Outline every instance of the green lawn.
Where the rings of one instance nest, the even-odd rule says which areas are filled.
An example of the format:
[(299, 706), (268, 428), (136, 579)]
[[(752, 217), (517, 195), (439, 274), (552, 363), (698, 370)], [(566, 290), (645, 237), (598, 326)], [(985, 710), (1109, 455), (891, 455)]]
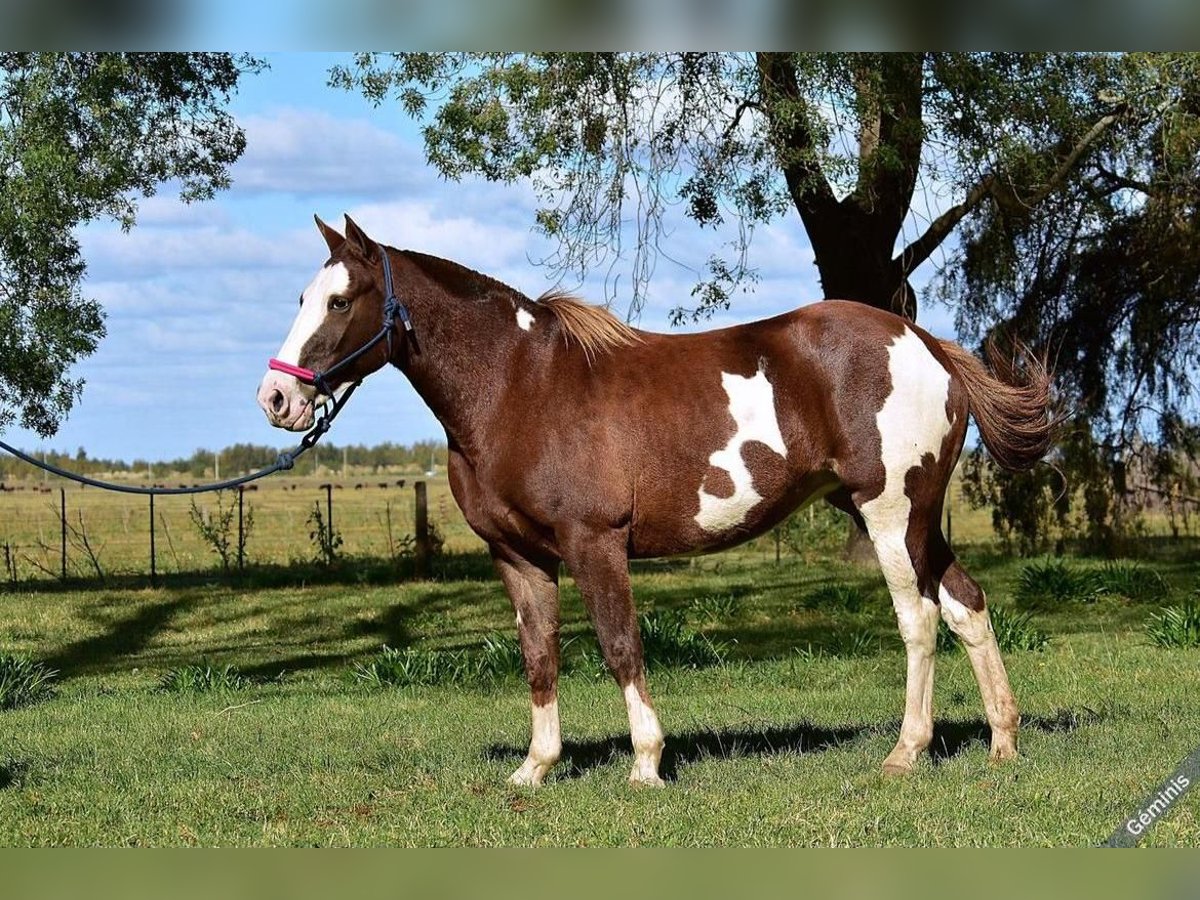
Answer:
[[(0, 844), (421, 845), (733, 844), (737, 845), (1090, 844), (1099, 841), (1200, 742), (1200, 651), (1151, 647), (1141, 632), (1149, 613), (1195, 589), (1200, 570), (1193, 547), (1169, 547), (1147, 564), (1166, 578), (1166, 592), (1137, 602), (1113, 596), (1036, 611), (1034, 622), (1052, 636), (1047, 650), (1005, 655), (1024, 720), (1021, 759), (1000, 768), (989, 764), (981, 705), (964, 653), (938, 654), (935, 753), (908, 779), (884, 779), (878, 767), (895, 740), (903, 695), (903, 655), (880, 576), (819, 558), (770, 563), (761, 552), (639, 567), (634, 582), (641, 609), (683, 608), (692, 626), (730, 645), (730, 661), (719, 669), (654, 671), (650, 686), (667, 735), (664, 791), (634, 791), (626, 783), (630, 760), (623, 704), (614, 684), (580, 674), (563, 678), (560, 701), (566, 749), (555, 775), (539, 790), (509, 788), (504, 779), (522, 758), (528, 736), (528, 698), (517, 679), (489, 687), (368, 688), (351, 677), (352, 667), (382, 646), (477, 647), (489, 633), (513, 631), (507, 600), (482, 564), (458, 565), (455, 580), (382, 586), (344, 583), (246, 588), (199, 582), (152, 590), (42, 590), (0, 594), (0, 651), (33, 654), (63, 672), (56, 698), (0, 714)], [(234, 665), (260, 682), (239, 691), (166, 694), (156, 687), (167, 670), (203, 660)], [(996, 606), (1010, 607), (1021, 564), (977, 551), (964, 556)], [(1200, 817), (1193, 793), (1150, 831), (1147, 845), (1200, 845)], [(564, 630), (570, 655), (586, 647), (587, 621), (569, 579), (564, 592)], [(867, 635), (865, 655), (842, 655), (849, 635)]]

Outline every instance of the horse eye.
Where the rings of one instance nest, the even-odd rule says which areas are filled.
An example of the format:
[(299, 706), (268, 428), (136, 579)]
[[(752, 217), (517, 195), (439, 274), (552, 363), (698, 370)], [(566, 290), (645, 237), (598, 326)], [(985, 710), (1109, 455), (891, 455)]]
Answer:
[(329, 309), (336, 311), (343, 311), (349, 308), (351, 302), (346, 297), (338, 296), (333, 296), (329, 302)]

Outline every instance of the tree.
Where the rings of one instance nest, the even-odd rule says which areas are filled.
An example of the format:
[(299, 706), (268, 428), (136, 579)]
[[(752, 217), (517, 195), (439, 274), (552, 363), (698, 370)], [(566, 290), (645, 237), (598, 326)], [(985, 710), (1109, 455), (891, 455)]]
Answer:
[(138, 199), (154, 194), (162, 183), (178, 179), (184, 201), (203, 200), (229, 184), (228, 168), (244, 151), (245, 137), (225, 108), (242, 75), (262, 67), (255, 58), (225, 53), (2, 53), (0, 58), (0, 431), (15, 421), (49, 437), (78, 398), (84, 383), (69, 374), (70, 366), (93, 351), (105, 333), (100, 305), (83, 295), (81, 284), (86, 268), (76, 233), (78, 226), (99, 219), (116, 220), (126, 230), (135, 224)]
[[(732, 245), (716, 253), (677, 320), (729, 306), (732, 288), (754, 275), (747, 257), (753, 230), (795, 209), (808, 233), (825, 296), (856, 300), (915, 319), (918, 303), (910, 277), (928, 259), (937, 266), (930, 293), (957, 309), (960, 334), (979, 339), (1000, 331), (1056, 352), (1066, 394), (1086, 411), (1110, 475), (1115, 472), (1120, 427), (1158, 448), (1186, 414), (1195, 360), (1200, 251), (1196, 221), (1198, 106), (1197, 56), (1188, 54), (905, 53), (897, 54), (692, 53), (362, 54), (330, 73), (333, 85), (359, 90), (376, 103), (396, 98), (410, 115), (424, 119), (427, 157), (441, 173), (453, 179), (472, 172), (494, 180), (530, 179), (539, 197), (536, 226), (559, 242), (554, 267), (578, 273), (626, 257), (634, 285), (631, 311), (639, 311), (670, 204), (680, 202), (699, 226), (737, 225)], [(1156, 430), (1143, 414), (1148, 391), (1155, 393), (1163, 425)], [(637, 222), (633, 251), (622, 246), (622, 222)]]

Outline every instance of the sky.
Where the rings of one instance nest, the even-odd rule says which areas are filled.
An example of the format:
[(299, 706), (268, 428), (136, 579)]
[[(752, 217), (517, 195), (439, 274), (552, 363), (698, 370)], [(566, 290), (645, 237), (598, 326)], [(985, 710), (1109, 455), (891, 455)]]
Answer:
[[(126, 234), (112, 223), (93, 223), (79, 231), (88, 269), (84, 292), (102, 302), (108, 331), (97, 352), (73, 369), (86, 383), (82, 398), (55, 436), (44, 441), (31, 432), (11, 428), (5, 439), (27, 450), (49, 448), (107, 458), (167, 460), (238, 443), (292, 446), (295, 436), (270, 427), (254, 399), (268, 359), (277, 352), (296, 312), (296, 298), (328, 255), (312, 220), (314, 212), (339, 229), (347, 212), (373, 237), (389, 245), (440, 255), (496, 277), (533, 297), (556, 285), (552, 271), (538, 264), (554, 247), (532, 230), (534, 197), (527, 184), (498, 185), (480, 180), (446, 181), (426, 162), (419, 127), (394, 104), (374, 108), (359, 95), (326, 86), (329, 66), (349, 61), (348, 54), (267, 53), (270, 69), (245, 78), (231, 107), (247, 134), (247, 151), (232, 169), (232, 187), (206, 203), (182, 205), (168, 186), (141, 204), (137, 226)], [(750, 259), (761, 275), (752, 293), (736, 295), (733, 309), (697, 327), (706, 328), (764, 318), (821, 298), (813, 256), (797, 214), (788, 214), (756, 232)], [(336, 444), (445, 439), (441, 428), (399, 371), (389, 367), (366, 380), (325, 440)], [(659, 259), (639, 327), (667, 332), (669, 309), (686, 303), (698, 273), (723, 240), (680, 219), (667, 245), (673, 260)], [(940, 336), (954, 336), (947, 310), (926, 303), (920, 324)], [(599, 274), (581, 283), (562, 283), (595, 302), (607, 299), (603, 279)], [(630, 298), (619, 291), (613, 309), (624, 314)], [(918, 288), (931, 272), (929, 264), (913, 278)]]

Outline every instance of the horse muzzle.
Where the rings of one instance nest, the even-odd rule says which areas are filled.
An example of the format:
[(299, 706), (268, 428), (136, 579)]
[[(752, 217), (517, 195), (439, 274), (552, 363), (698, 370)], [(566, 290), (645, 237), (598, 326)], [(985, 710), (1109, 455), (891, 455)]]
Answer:
[(305, 431), (313, 425), (315, 414), (315, 397), (308, 395), (312, 388), (307, 388), (294, 376), (271, 370), (264, 376), (257, 393), (258, 402), (272, 426), (293, 431)]

